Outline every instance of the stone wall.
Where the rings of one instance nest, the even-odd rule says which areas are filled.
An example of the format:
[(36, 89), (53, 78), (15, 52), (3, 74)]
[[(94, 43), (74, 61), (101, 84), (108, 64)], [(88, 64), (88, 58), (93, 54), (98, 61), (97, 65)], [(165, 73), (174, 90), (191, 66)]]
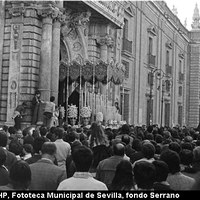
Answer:
[(6, 15), (4, 28), (3, 51), (1, 82), (0, 110), (0, 120), (12, 125), (13, 121), (11, 118), (15, 107), (25, 101), (29, 104), (29, 108), (27, 111), (28, 115), (24, 119), (25, 123), (29, 123), (31, 120), (31, 101), (35, 92), (36, 88), (38, 88), (39, 73), (40, 57), (41, 35), (42, 25), (41, 21), (38, 17), (34, 5), (24, 5), (12, 4), (8, 1), (5, 6), (5, 13)]

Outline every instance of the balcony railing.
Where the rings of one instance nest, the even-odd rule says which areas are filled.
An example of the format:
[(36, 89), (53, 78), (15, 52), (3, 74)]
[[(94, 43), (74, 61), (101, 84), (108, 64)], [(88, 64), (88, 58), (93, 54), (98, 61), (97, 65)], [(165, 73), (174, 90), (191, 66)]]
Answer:
[(156, 56), (149, 54), (148, 57), (148, 64), (155, 66)]
[(172, 66), (169, 66), (167, 63), (166, 68), (166, 74), (168, 75), (172, 75)]
[(180, 72), (179, 73), (179, 83), (182, 83), (184, 80), (184, 74)]
[(130, 53), (132, 53), (132, 41), (127, 40), (129, 39), (123, 38), (123, 43), (122, 50), (126, 51)]

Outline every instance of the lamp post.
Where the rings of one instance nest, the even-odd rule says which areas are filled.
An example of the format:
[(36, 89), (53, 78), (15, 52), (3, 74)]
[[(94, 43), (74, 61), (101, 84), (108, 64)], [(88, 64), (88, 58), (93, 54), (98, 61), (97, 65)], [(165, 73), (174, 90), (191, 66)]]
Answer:
[(153, 121), (152, 117), (153, 113), (153, 103), (152, 105), (153, 91), (154, 77), (155, 75), (155, 78), (159, 80), (163, 78), (164, 74), (163, 70), (161, 69), (155, 68), (157, 69), (152, 69), (150, 73), (150, 91), (149, 98), (150, 102), (149, 107), (150, 105), (149, 110), (149, 117), (148, 115), (149, 120), (148, 125), (151, 125)]
[(172, 87), (172, 82), (170, 78), (171, 77), (165, 76), (166, 78), (162, 83), (162, 90), (161, 105), (161, 126), (162, 128), (163, 116), (163, 111), (164, 97), (164, 93)]

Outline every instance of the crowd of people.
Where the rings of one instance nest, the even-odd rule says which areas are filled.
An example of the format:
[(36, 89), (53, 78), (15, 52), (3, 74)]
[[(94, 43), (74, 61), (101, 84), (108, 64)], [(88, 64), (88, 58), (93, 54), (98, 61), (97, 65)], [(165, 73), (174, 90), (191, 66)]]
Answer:
[(44, 125), (35, 128), (31, 126), (21, 130), (17, 129), (13, 126), (3, 126), (0, 132), (0, 190), (62, 190), (108, 190), (112, 191), (129, 190), (167, 190), (171, 191), (184, 190), (200, 190), (200, 137), (199, 130), (185, 127), (164, 127), (160, 128), (156, 125), (148, 126), (136, 126), (125, 124), (118, 129), (112, 129), (108, 127), (104, 127), (99, 121), (95, 121), (89, 126), (75, 127), (70, 125), (54, 126), (50, 128)]
[(103, 125), (103, 114), (100, 112), (96, 114), (95, 120), (91, 124), (91, 109), (88, 107), (83, 107), (80, 111), (80, 115), (82, 120), (82, 124), (77, 125), (78, 109), (75, 105), (69, 106), (67, 110), (67, 116), (69, 120), (65, 124), (63, 119), (64, 113), (62, 113), (61, 121), (55, 119), (56, 108), (53, 96), (43, 107), (43, 124), (37, 124), (39, 112), (42, 110), (40, 105), (41, 101), (39, 92), (37, 92), (33, 100), (32, 114), (32, 126), (21, 129), (21, 120), (25, 113), (27, 104), (24, 103), (16, 108), (14, 115), (15, 125), (9, 127), (5, 125), (0, 129), (0, 190), (41, 190), (46, 191), (51, 190), (95, 190), (99, 191), (103, 190), (118, 191), (154, 190), (157, 191), (200, 190), (200, 125), (196, 128), (174, 126), (176, 127), (158, 127), (158, 125), (142, 126), (137, 126), (126, 124), (122, 124), (117, 128)]

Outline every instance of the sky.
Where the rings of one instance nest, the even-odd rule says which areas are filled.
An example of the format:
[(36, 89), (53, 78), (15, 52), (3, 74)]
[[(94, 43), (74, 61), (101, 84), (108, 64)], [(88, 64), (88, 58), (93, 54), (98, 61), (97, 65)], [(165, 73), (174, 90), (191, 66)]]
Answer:
[(200, 11), (200, 1), (198, 0), (165, 0), (165, 1), (170, 9), (172, 10), (173, 6), (174, 5), (177, 9), (178, 13), (178, 17), (184, 26), (185, 19), (187, 18), (187, 26), (186, 26), (188, 30), (191, 30), (191, 25), (193, 20), (192, 19), (196, 3), (197, 3), (199, 9)]

